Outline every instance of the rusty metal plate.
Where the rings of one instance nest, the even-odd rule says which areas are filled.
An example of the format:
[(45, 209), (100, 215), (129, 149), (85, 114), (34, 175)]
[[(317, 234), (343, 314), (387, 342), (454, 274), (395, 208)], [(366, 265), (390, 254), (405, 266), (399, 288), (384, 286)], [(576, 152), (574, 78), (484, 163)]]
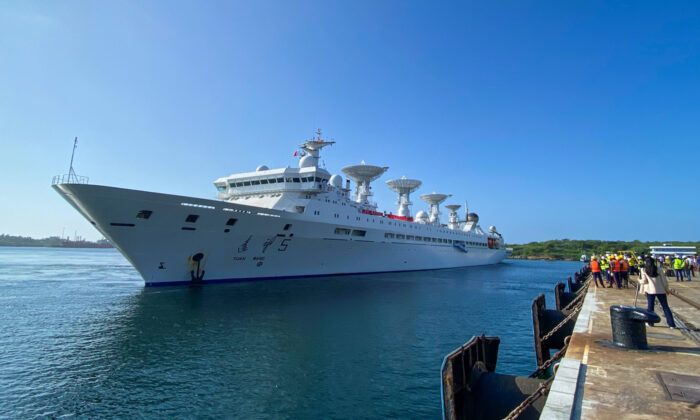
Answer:
[(657, 372), (657, 375), (665, 391), (671, 400), (693, 403), (700, 403), (700, 376), (683, 375), (669, 372)]

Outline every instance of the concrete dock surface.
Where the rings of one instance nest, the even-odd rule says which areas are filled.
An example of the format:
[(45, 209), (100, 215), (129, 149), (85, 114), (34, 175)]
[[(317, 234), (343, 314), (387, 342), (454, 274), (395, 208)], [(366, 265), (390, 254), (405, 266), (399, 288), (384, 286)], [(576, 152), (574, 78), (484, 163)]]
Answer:
[[(646, 327), (649, 350), (628, 350), (613, 345), (609, 307), (615, 305), (634, 305), (637, 276), (631, 276), (630, 289), (596, 288), (594, 284), (590, 284), (565, 357), (561, 362), (540, 419), (621, 419), (634, 418), (700, 419), (700, 343), (698, 336), (700, 319), (700, 277), (688, 282), (676, 282), (674, 278), (668, 278), (673, 293), (668, 296), (669, 304), (679, 329), (669, 329), (657, 300), (655, 310), (662, 320), (653, 327)], [(646, 295), (639, 293), (636, 306), (647, 310)]]

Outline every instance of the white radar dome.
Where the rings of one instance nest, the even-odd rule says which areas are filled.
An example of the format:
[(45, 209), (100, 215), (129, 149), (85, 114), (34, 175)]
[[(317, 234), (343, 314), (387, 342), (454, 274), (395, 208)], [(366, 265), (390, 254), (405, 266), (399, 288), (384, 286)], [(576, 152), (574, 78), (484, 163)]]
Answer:
[(261, 165), (256, 168), (257, 173), (258, 172), (261, 171), (265, 171), (270, 169), (265, 165)]
[(330, 184), (335, 187), (338, 188), (342, 188), (343, 179), (341, 175), (335, 174), (336, 175), (332, 175), (330, 179)]
[(307, 156), (302, 157), (299, 162), (299, 167), (301, 168), (314, 167), (316, 166), (316, 158), (310, 155), (305, 155)]
[(490, 232), (496, 232), (496, 227), (494, 226), (490, 226), (489, 229)]
[(416, 217), (415, 215), (416, 219), (421, 220), (427, 220), (429, 216), (428, 217), (428, 213), (422, 210), (418, 212), (417, 211)]

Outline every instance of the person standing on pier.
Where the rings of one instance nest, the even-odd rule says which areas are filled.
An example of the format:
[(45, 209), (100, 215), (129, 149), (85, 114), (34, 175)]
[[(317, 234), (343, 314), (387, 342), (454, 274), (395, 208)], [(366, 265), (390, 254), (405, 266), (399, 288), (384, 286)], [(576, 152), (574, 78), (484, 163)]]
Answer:
[(690, 256), (687, 256), (684, 261), (684, 271), (687, 278), (687, 281), (691, 281), (691, 278), (693, 261)]
[(600, 280), (600, 286), (604, 288), (605, 287), (601, 274), (601, 266), (599, 262), (598, 263), (597, 258), (594, 254), (594, 256), (592, 256), (590, 264), (591, 268), (592, 275), (595, 283), (596, 288), (598, 287), (598, 283)]
[(629, 265), (626, 259), (622, 256), (621, 255), (618, 259), (621, 265), (620, 270), (621, 276), (621, 280), (624, 288), (628, 288), (629, 276)]
[(673, 261), (673, 269), (675, 273), (677, 283), (678, 281), (682, 282), (684, 281), (683, 270), (684, 263), (683, 262), (679, 255), (676, 255), (674, 260)]
[(601, 259), (601, 268), (604, 273), (605, 273), (606, 279), (611, 287), (612, 282), (609, 269), (609, 262), (607, 258), (608, 257), (602, 256)]
[[(618, 259), (613, 255), (610, 261), (610, 268), (612, 272), (615, 283), (618, 289), (622, 288), (621, 287), (621, 265)], [(608, 287), (612, 289), (612, 281)]]
[(644, 266), (640, 267), (640, 287), (642, 292), (646, 293), (648, 306), (648, 311), (654, 312), (655, 299), (658, 299), (664, 313), (668, 326), (673, 329), (676, 327), (670, 308), (669, 308), (666, 295), (669, 289), (668, 282), (663, 269), (658, 267), (656, 262), (652, 257), (645, 260)]

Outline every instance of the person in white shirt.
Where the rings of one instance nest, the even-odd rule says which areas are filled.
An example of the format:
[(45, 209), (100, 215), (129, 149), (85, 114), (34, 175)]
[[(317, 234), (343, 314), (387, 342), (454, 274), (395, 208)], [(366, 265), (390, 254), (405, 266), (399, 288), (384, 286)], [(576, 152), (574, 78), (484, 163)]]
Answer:
[(686, 281), (691, 281), (691, 273), (692, 271), (693, 259), (689, 256), (685, 258), (684, 263), (684, 269), (686, 276), (688, 280)]
[(663, 266), (659, 267), (657, 262), (652, 258), (647, 258), (640, 270), (640, 277), (639, 282), (641, 287), (640, 291), (646, 293), (648, 306), (648, 311), (654, 312), (654, 301), (658, 299), (664, 313), (667, 323), (670, 328), (675, 329), (676, 327), (672, 314), (667, 301), (667, 292), (669, 288), (667, 279), (663, 270)]

